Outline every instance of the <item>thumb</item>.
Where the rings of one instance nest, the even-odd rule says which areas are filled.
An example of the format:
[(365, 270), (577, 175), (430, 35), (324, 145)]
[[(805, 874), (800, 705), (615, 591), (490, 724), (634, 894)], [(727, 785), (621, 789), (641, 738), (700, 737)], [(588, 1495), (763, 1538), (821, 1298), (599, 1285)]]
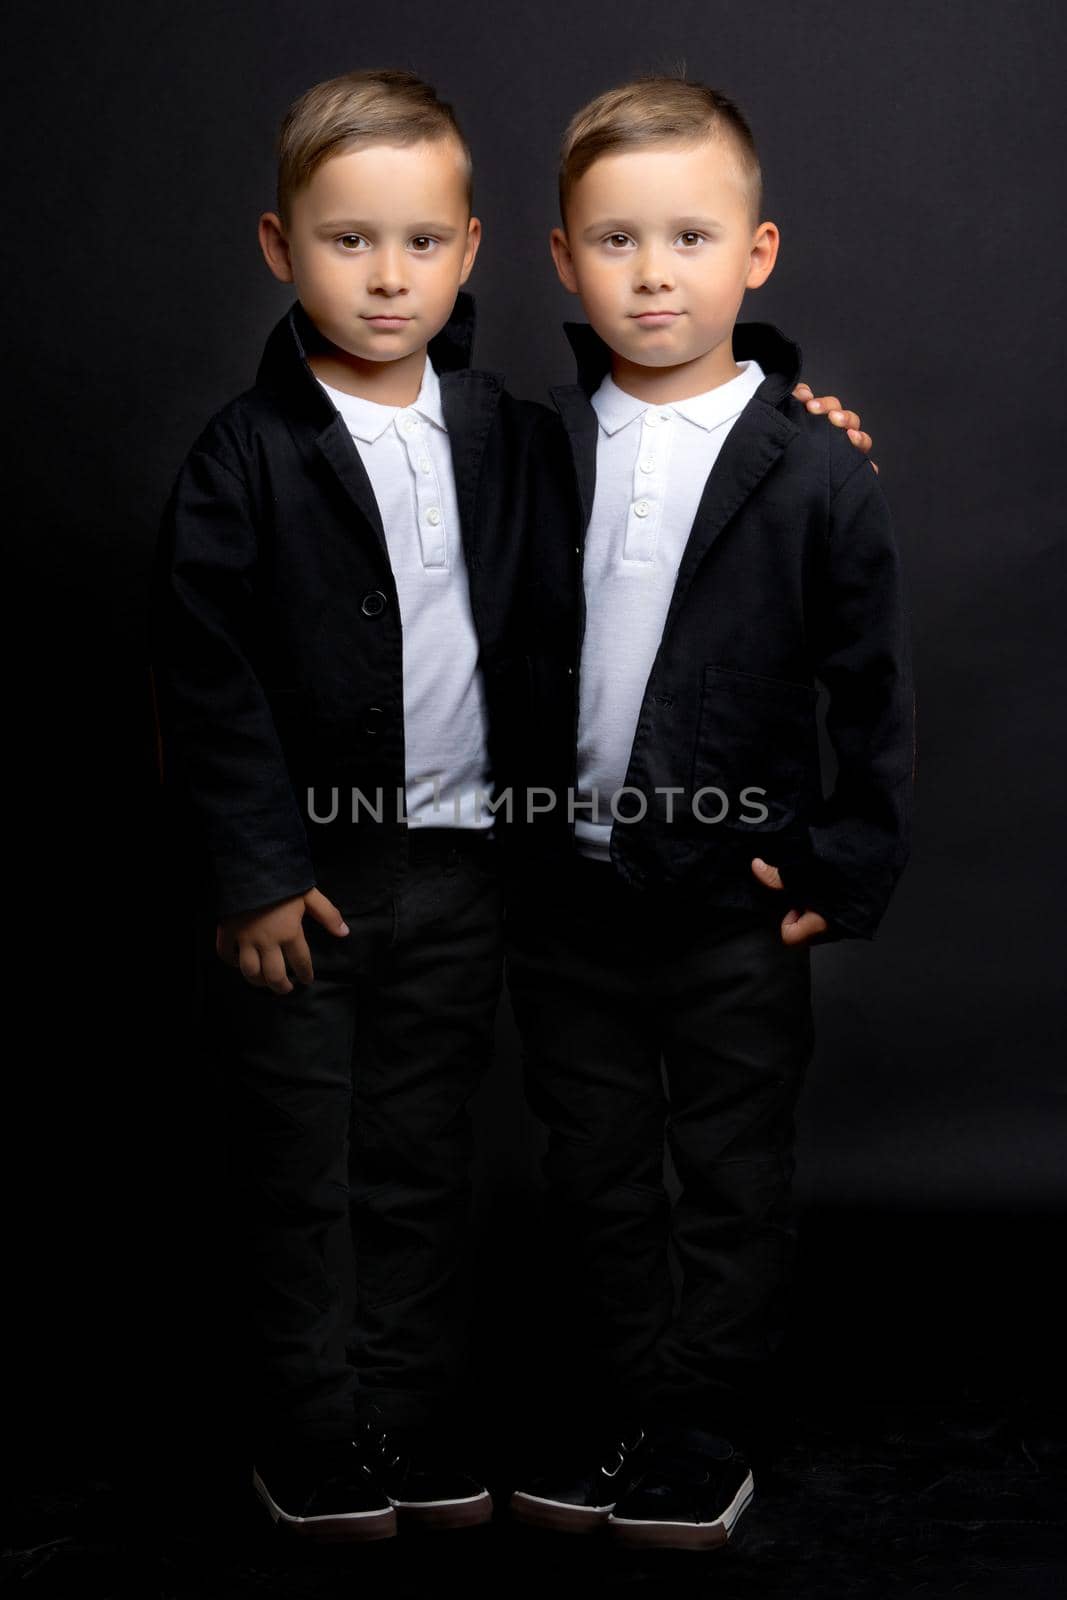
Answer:
[(313, 888), (304, 895), (305, 909), (323, 926), (329, 931), (340, 937), (347, 935), (350, 931), (337, 907), (320, 891)]
[(777, 869), (760, 858), (754, 858), (751, 863), (754, 874), (764, 885), (776, 889), (782, 889), (784, 886)]

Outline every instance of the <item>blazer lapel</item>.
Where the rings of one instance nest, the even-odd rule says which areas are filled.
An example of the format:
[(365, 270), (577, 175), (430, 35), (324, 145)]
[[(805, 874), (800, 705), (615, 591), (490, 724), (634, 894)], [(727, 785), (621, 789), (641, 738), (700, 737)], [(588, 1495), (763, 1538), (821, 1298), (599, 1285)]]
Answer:
[[(292, 422), (313, 428), (315, 445), (373, 537), (388, 566), (390, 560), (381, 517), (366, 468), (341, 416), (316, 380), (307, 358), (322, 344), (322, 337), (297, 299), (269, 336), (257, 374), (257, 383), (280, 397)], [(429, 343), (428, 354), (441, 380), (443, 406), (450, 431), (465, 546), (473, 523), (473, 508), (482, 452), (502, 380), (491, 374), (492, 406), (487, 392), (484, 396), (485, 415), (477, 404), (455, 408), (457, 429), (454, 437), (446, 395), (451, 385), (480, 394), (476, 373), (469, 371), (475, 324), (475, 308), (472, 296), (460, 290), (448, 321)]]
[(441, 404), (448, 432), (465, 558), (469, 572), (477, 570), (482, 562), (476, 522), (477, 497), (487, 439), (503, 389), (503, 378), (497, 373), (464, 368), (440, 373)]
[(799, 429), (771, 404), (760, 399), (758, 390), (732, 425), (706, 481), (679, 568), (664, 628), (666, 635), (698, 569), (722, 531), (775, 464)]
[(550, 392), (559, 413), (568, 437), (574, 466), (581, 509), (581, 541), (584, 545), (584, 536), (592, 514), (596, 483), (597, 432), (598, 426), (596, 414), (584, 389), (578, 385), (554, 387)]
[[(755, 358), (767, 375), (731, 428), (707, 479), (681, 561), (664, 630), (666, 634), (690, 586), (697, 569), (728, 522), (771, 469), (799, 430), (779, 408), (799, 377), (801, 354), (799, 347), (770, 323), (736, 323), (732, 341), (736, 359)], [(563, 329), (577, 361), (578, 383), (551, 390), (570, 441), (581, 501), (583, 538), (591, 516), (596, 486), (597, 418), (590, 400), (611, 365), (611, 351), (590, 325), (567, 321)]]
[(371, 530), (388, 565), (389, 560), (387, 544), (378, 506), (365, 466), (340, 414), (335, 412), (331, 424), (320, 433), (316, 442), (319, 450), (346, 492), (363, 521)]

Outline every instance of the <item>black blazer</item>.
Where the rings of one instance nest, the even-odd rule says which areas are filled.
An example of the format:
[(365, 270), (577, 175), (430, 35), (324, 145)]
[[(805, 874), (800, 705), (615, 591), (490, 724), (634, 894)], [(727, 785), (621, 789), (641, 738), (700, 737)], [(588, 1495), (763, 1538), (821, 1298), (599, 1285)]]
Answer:
[[(637, 888), (698, 895), (710, 903), (818, 910), (832, 925), (824, 938), (872, 937), (908, 856), (915, 771), (914, 699), (907, 616), (899, 556), (878, 475), (842, 434), (791, 397), (802, 364), (798, 347), (769, 324), (741, 323), (734, 329), (734, 355), (758, 360), (767, 376), (733, 425), (710, 471), (681, 562), (661, 641), (644, 695), (625, 784), (640, 792), (618, 806), (634, 819), (613, 826), (610, 855), (617, 872)], [(591, 326), (569, 323), (565, 328), (578, 362), (578, 383), (552, 390), (570, 457), (571, 511), (543, 552), (537, 598), (540, 620), (531, 639), (531, 671), (540, 717), (537, 749), (529, 756), (558, 796), (556, 811), (540, 824), (534, 860), (557, 854), (566, 838), (562, 794), (574, 777), (580, 650), (584, 621), (580, 554), (595, 490), (597, 419), (589, 399), (610, 366), (610, 351)], [(818, 745), (817, 680), (829, 693), (826, 729), (838, 764), (832, 793), (823, 798)], [(757, 854), (779, 868), (786, 892), (764, 888), (749, 868)]]
[[(217, 412), (196, 440), (169, 495), (157, 548), (152, 591), (152, 661), (159, 715), (164, 779), (184, 824), (192, 823), (216, 916), (257, 908), (318, 886), (345, 911), (378, 899), (396, 883), (406, 860), (408, 829), (395, 819), (404, 776), (401, 619), (383, 529), (369, 479), (345, 424), (306, 363), (320, 336), (297, 301), (267, 339), (254, 386)], [(507, 395), (500, 375), (469, 369), (475, 303), (461, 292), (450, 320), (428, 347), (440, 380), (488, 709), (490, 757), (496, 783), (507, 785), (516, 737), (528, 718), (528, 670), (515, 623), (526, 530), (551, 475), (537, 472), (538, 438), (558, 425), (549, 409)], [(351, 822), (351, 789), (384, 798), (380, 825), (364, 810)], [(339, 789), (339, 817), (327, 825), (309, 813), (328, 816), (333, 786)]]

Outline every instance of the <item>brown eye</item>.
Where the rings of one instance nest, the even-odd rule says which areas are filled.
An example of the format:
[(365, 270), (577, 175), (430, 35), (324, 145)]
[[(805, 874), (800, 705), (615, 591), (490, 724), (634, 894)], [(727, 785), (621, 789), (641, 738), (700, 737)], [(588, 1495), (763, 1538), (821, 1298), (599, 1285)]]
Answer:
[(340, 237), (339, 242), (348, 249), (349, 241), (354, 241), (357, 248), (361, 240), (361, 236), (353, 234), (349, 234)]
[[(414, 246), (424, 246), (429, 247), (433, 245), (434, 241), (430, 236), (417, 236), (411, 241)], [(426, 253), (426, 249), (421, 249), (416, 253)]]

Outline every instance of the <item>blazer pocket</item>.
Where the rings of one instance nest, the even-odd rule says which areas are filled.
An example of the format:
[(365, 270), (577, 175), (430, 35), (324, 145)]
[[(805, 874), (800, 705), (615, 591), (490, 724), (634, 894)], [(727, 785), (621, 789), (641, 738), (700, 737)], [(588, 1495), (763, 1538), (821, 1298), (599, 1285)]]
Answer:
[(762, 676), (709, 663), (705, 669), (691, 780), (694, 800), (702, 787), (723, 791), (699, 798), (700, 816), (711, 823), (726, 808), (719, 825), (737, 833), (776, 832), (792, 823), (801, 809), (817, 756), (816, 687), (792, 680)]

